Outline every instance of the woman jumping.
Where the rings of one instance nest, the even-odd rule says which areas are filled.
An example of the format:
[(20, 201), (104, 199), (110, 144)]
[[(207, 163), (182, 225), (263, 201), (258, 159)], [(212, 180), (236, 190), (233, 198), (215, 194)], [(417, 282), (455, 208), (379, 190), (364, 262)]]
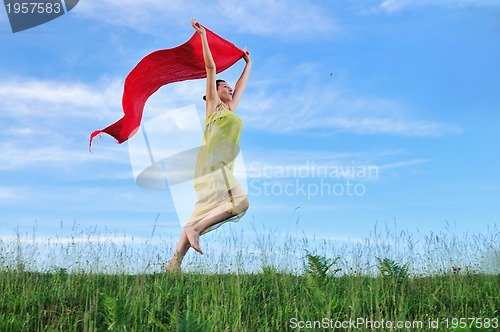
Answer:
[(203, 144), (198, 153), (194, 183), (194, 187), (197, 194), (197, 200), (193, 214), (184, 229), (174, 253), (166, 268), (168, 272), (180, 271), (183, 259), (190, 247), (202, 254), (199, 242), (200, 235), (204, 234), (229, 221), (238, 221), (245, 213), (249, 206), (248, 198), (233, 174), (234, 162), (239, 151), (239, 144), (242, 122), (235, 112), (248, 80), (252, 64), (249, 53), (245, 48), (243, 59), (246, 63), (245, 67), (233, 90), (224, 80), (216, 80), (216, 66), (211, 53), (206, 34), (206, 30), (192, 18), (191, 24), (201, 37), (203, 53), (207, 76), (206, 85), (206, 113)]

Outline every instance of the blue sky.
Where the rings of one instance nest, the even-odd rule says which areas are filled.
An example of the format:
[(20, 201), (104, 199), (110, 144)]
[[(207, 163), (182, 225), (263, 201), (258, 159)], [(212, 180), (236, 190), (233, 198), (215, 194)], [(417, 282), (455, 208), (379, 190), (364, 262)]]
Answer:
[[(246, 231), (265, 228), (285, 231), (298, 227), (304, 234), (332, 239), (360, 238), (368, 235), (376, 223), (397, 223), (398, 228), (424, 233), (440, 231), (452, 223), (456, 232), (486, 232), (500, 221), (500, 178), (498, 174), (500, 151), (500, 1), (405, 0), (273, 1), (251, 0), (237, 4), (230, 0), (206, 1), (94, 1), (82, 0), (71, 12), (44, 25), (13, 35), (5, 11), (0, 9), (0, 123), (0, 237), (12, 236), (16, 230), (31, 232), (35, 224), (39, 235), (52, 236), (62, 224), (86, 229), (95, 227), (147, 239), (158, 216), (158, 233), (176, 237), (181, 231), (170, 192), (142, 189), (134, 183), (127, 144), (117, 145), (109, 135), (94, 144), (92, 155), (88, 150), (88, 134), (121, 118), (121, 97), (124, 78), (140, 59), (152, 51), (176, 46), (186, 41), (194, 32), (189, 23), (191, 16), (215, 32), (252, 53), (253, 68), (248, 86), (237, 112), (245, 124), (241, 145), (247, 171), (251, 209), (237, 227)], [(204, 81), (200, 80), (164, 86), (147, 103), (143, 120), (193, 103), (202, 117)], [(314, 175), (314, 167), (332, 172), (353, 167), (358, 171), (354, 176)], [(220, 75), (233, 85), (244, 65), (240, 62)], [(376, 173), (365, 177), (360, 172), (374, 166)], [(283, 174), (283, 170), (302, 170), (302, 175)], [(352, 196), (346, 191), (358, 189)]]

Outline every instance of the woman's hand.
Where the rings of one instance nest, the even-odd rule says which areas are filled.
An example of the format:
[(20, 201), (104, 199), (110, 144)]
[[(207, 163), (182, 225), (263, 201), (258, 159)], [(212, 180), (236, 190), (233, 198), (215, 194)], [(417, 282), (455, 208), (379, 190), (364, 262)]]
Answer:
[(195, 18), (192, 18), (191, 20), (191, 24), (194, 29), (201, 35), (207, 34), (205, 28), (198, 23)]
[(247, 49), (246, 46), (243, 51), (244, 51), (244, 53), (243, 58), (246, 63), (250, 63), (251, 61), (250, 57), (250, 53)]

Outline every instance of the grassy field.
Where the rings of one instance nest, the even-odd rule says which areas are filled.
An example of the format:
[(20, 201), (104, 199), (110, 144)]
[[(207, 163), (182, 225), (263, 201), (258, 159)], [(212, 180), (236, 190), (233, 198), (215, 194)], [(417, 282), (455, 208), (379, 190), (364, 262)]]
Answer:
[[(2, 300), (0, 304), (0, 331), (274, 331), (315, 330), (376, 331), (390, 331), (389, 321), (398, 321), (409, 327), (394, 330), (407, 331), (474, 331), (470, 326), (490, 326), (489, 331), (498, 326), (500, 276), (472, 275), (447, 275), (411, 278), (397, 267), (390, 268), (386, 274), (376, 277), (348, 275), (336, 277), (324, 272), (325, 264), (321, 262), (311, 263), (311, 270), (303, 275), (282, 274), (270, 267), (257, 274), (200, 274), (188, 273), (180, 275), (158, 274), (128, 275), (70, 274), (63, 270), (52, 273), (40, 273), (16, 271), (0, 271), (0, 285)], [(439, 319), (439, 329), (429, 325)]]
[[(464, 266), (455, 273), (446, 264), (455, 262), (453, 257), (444, 258), (441, 249), (457, 251), (457, 256), (470, 255), (476, 251), (496, 245), (496, 234), (489, 242), (482, 238), (476, 243), (469, 238), (462, 242), (441, 236), (428, 238), (423, 251), (419, 251), (407, 237), (403, 246), (401, 233), (388, 242), (375, 236), (371, 240), (352, 247), (335, 246), (337, 251), (326, 245), (312, 250), (310, 242), (302, 240), (294, 246), (289, 243), (279, 251), (276, 242), (264, 244), (264, 251), (279, 256), (299, 257), (299, 261), (282, 260), (280, 265), (267, 259), (272, 255), (261, 254), (257, 266), (250, 270), (237, 269), (233, 272), (208, 272), (203, 269), (189, 268), (182, 274), (161, 273), (161, 264), (142, 262), (147, 266), (155, 266), (153, 272), (131, 273), (123, 265), (111, 272), (104, 267), (108, 264), (138, 264), (126, 247), (116, 246), (113, 250), (105, 249), (98, 241), (64, 241), (54, 247), (44, 247), (35, 241), (0, 241), (0, 331), (273, 331), (496, 331), (500, 323), (500, 273), (483, 273), (472, 266)], [(56, 262), (55, 256), (73, 262), (63, 267), (60, 262), (42, 269), (36, 263), (44, 257)], [(227, 265), (241, 264), (246, 257), (236, 254), (235, 258), (212, 256), (213, 261), (226, 260)], [(149, 243), (144, 247), (155, 253), (160, 249)], [(192, 256), (199, 260), (210, 259), (206, 257)], [(286, 264), (301, 264), (299, 269)], [(99, 256), (92, 263), (88, 257)], [(372, 266), (370, 271), (359, 266)], [(429, 266), (445, 266), (440, 270)], [(424, 273), (427, 264), (431, 273)], [(441, 256), (440, 262), (430, 260)], [(409, 248), (413, 251), (413, 257), (409, 256)]]

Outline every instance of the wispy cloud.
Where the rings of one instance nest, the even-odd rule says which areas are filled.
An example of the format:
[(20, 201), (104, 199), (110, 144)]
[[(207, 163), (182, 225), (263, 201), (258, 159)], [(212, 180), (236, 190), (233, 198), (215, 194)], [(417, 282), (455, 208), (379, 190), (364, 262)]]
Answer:
[(84, 148), (66, 144), (58, 145), (51, 145), (51, 144), (32, 146), (33, 145), (23, 145), (21, 140), (11, 141), (0, 143), (0, 149), (3, 151), (0, 155), (0, 170), (17, 170), (35, 167), (35, 169), (40, 169), (44, 167), (50, 167), (57, 169), (63, 169), (77, 165), (85, 165), (95, 164), (96, 161), (110, 163), (123, 163), (122, 159), (110, 149), (106, 155), (93, 155), (89, 153)]
[(332, 15), (328, 15), (322, 7), (317, 4), (308, 3), (301, 1), (267, 0), (254, 0), (242, 2), (236, 2), (229, 0), (219, 0), (217, 9), (238, 31), (257, 35), (286, 36), (313, 37), (319, 33), (330, 32), (330, 33), (338, 28), (332, 19)]
[[(311, 79), (312, 83), (307, 83), (300, 85), (300, 89), (293, 88), (286, 92), (280, 92), (274, 87), (280, 84), (271, 82), (259, 84), (248, 98), (253, 101), (250, 106), (243, 103), (242, 116), (248, 125), (254, 128), (275, 133), (288, 133), (301, 131), (322, 129), (337, 132), (344, 132), (360, 134), (384, 134), (413, 137), (433, 137), (462, 132), (456, 125), (415, 118), (408, 114), (407, 106), (387, 98), (374, 96), (360, 96), (349, 92), (345, 89), (329, 83), (319, 84)], [(276, 91), (270, 96), (268, 91)]]
[(0, 203), (6, 203), (11, 200), (19, 196), (19, 191), (17, 188), (1, 187), (0, 188)]
[(385, 164), (378, 166), (380, 170), (391, 170), (409, 167), (420, 164), (426, 163), (429, 161), (428, 160), (420, 158), (419, 159), (415, 159), (404, 161), (395, 162), (391, 163)]
[[(108, 24), (128, 27), (142, 32), (151, 33), (157, 33), (162, 23), (179, 24), (180, 19), (185, 16), (181, 14), (183, 10), (187, 13), (194, 13), (198, 4), (194, 2), (183, 2), (167, 0), (145, 0), (141, 1), (129, 0), (118, 1), (108, 0), (100, 1), (82, 1), (74, 12), (82, 16), (102, 21)], [(187, 25), (188, 21), (183, 23)]]
[(92, 117), (99, 116), (112, 109), (121, 109), (120, 103), (123, 83), (119, 80), (105, 81), (92, 85), (81, 83), (56, 81), (54, 80), (39, 80), (31, 78), (7, 78), (0, 81), (0, 96), (3, 105), (1, 107), (3, 116), (7, 115), (18, 118), (26, 116), (39, 118), (52, 117)]
[(119, 1), (103, 0), (82, 2), (78, 9), (81, 15), (106, 22), (115, 25), (123, 25), (136, 30), (148, 33), (157, 33), (159, 29), (165, 29), (165, 25), (188, 27), (189, 17), (198, 17), (206, 26), (221, 25), (222, 21), (227, 29), (234, 29), (242, 33), (270, 36), (288, 36), (292, 35), (304, 38), (315, 38), (318, 33), (331, 32), (336, 26), (332, 20), (332, 15), (328, 15), (320, 5), (294, 0), (287, 1), (281, 0), (251, 0), (243, 2), (237, 2), (226, 0), (220, 0), (209, 3), (199, 0), (186, 2), (178, 1), (152, 0), (139, 1), (129, 0)]
[(429, 121), (415, 120), (400, 118), (396, 113), (386, 118), (378, 118), (367, 115), (362, 115), (351, 118), (341, 117), (330, 117), (323, 119), (316, 119), (316, 122), (311, 121), (311, 126), (318, 128), (326, 128), (337, 129), (343, 131), (361, 134), (387, 134), (405, 136), (441, 136), (447, 134), (460, 132), (459, 128), (453, 125)]
[(115, 147), (109, 148), (108, 153), (101, 155), (92, 155), (87, 151), (88, 136), (92, 128), (97, 129), (99, 124), (118, 119), (121, 114), (121, 107), (120, 103), (122, 87), (119, 80), (103, 81), (90, 84), (49, 80), (39, 80), (34, 78), (19, 77), (15, 78), (4, 78), (0, 84), (0, 97), (3, 101), (0, 105), (0, 118), (6, 129), (0, 133), (0, 148), (3, 152), (0, 156), (0, 171), (10, 171), (51, 169), (58, 171), (73, 169), (77, 173), (81, 166), (80, 175), (88, 173), (89, 165), (93, 167), (100, 163), (123, 163)]
[[(315, 178), (328, 177), (349, 178), (360, 172), (370, 172), (373, 176), (365, 178), (369, 180), (378, 180), (379, 170), (386, 174), (393, 171), (407, 169), (417, 165), (427, 163), (428, 160), (421, 158), (407, 159), (405, 150), (389, 150), (355, 151), (339, 153), (327, 150), (319, 151), (275, 150), (271, 150), (262, 151), (258, 150), (244, 151), (247, 158), (246, 171), (250, 178), (279, 178), (308, 177)], [(262, 160), (262, 155), (266, 155), (265, 160)], [(399, 161), (388, 161), (396, 159)]]
[(495, 0), (382, 0), (379, 4), (372, 8), (373, 11), (380, 11), (384, 12), (393, 13), (397, 12), (413, 7), (435, 6), (439, 7), (456, 8), (479, 7), (499, 7), (500, 3)]

